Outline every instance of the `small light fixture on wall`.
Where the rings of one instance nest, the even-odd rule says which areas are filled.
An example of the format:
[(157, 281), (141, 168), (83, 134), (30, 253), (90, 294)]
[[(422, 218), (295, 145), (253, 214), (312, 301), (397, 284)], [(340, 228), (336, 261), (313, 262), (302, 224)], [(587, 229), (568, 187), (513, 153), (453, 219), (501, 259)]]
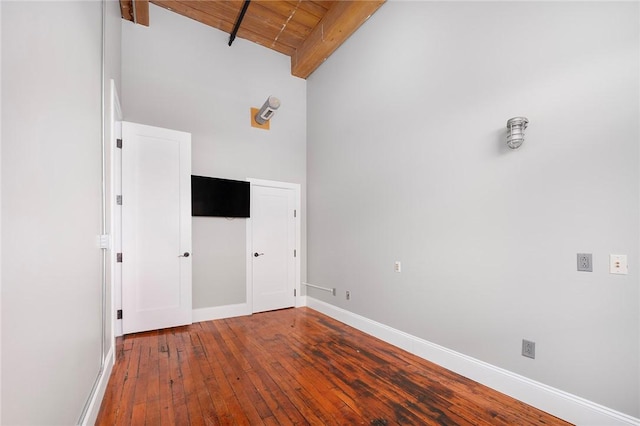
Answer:
[(255, 108), (251, 108), (251, 123), (252, 127), (261, 128), (269, 131), (269, 120), (274, 116), (275, 112), (280, 106), (280, 100), (274, 96), (269, 96), (263, 105), (260, 109)]
[(507, 123), (508, 134), (507, 135), (507, 143), (508, 147), (512, 149), (516, 149), (520, 147), (524, 141), (525, 137), (525, 130), (528, 125), (529, 120), (525, 117), (515, 117), (508, 120)]

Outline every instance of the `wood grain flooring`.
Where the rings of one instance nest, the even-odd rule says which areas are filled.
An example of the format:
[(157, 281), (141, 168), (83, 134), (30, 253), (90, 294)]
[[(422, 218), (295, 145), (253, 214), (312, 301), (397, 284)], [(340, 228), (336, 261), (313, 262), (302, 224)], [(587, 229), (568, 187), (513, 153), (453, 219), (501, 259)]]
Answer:
[(250, 316), (198, 323), (188, 326), (125, 336), (117, 340), (117, 358), (96, 424), (101, 425), (325, 425), (564, 425), (568, 423), (369, 336), (308, 308), (299, 308), (256, 314)]

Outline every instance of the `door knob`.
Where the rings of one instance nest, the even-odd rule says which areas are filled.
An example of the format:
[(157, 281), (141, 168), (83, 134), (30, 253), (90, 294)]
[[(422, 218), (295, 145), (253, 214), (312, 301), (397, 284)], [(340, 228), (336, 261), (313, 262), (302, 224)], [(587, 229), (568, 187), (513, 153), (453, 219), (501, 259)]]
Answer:
[(264, 255), (264, 253), (260, 253), (256, 252), (254, 253), (254, 257), (258, 257), (262, 255)]
[(189, 257), (190, 255), (190, 253), (188, 252), (184, 252), (183, 254), (178, 256), (179, 257)]

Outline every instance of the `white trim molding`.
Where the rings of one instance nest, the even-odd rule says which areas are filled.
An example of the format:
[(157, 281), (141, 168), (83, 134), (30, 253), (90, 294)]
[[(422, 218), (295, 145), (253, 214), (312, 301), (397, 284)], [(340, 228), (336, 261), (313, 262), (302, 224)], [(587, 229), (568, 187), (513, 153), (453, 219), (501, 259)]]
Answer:
[(243, 316), (252, 315), (250, 304), (246, 303), (241, 304), (227, 305), (222, 306), (194, 309), (192, 315), (193, 322), (199, 322)]
[[(252, 315), (252, 309), (248, 303), (241, 303), (243, 304), (226, 305), (214, 307), (200, 308), (193, 310), (193, 322), (199, 322), (230, 318), (242, 316), (248, 316)], [(296, 299), (296, 308), (307, 306), (307, 296), (298, 296)]]
[(94, 425), (97, 419), (102, 401), (104, 397), (109, 380), (110, 379), (115, 360), (114, 356), (115, 346), (112, 346), (109, 350), (105, 358), (104, 368), (103, 368), (102, 373), (98, 379), (98, 383), (95, 391), (89, 403), (86, 414), (82, 422), (82, 426)]
[(429, 361), (544, 411), (575, 424), (599, 426), (606, 425), (640, 425), (640, 419), (630, 416), (544, 384), (430, 342), (311, 297), (306, 297), (307, 306), (337, 320)]
[(114, 79), (110, 79), (110, 102), (109, 106), (110, 116), (109, 148), (110, 154), (109, 186), (110, 190), (109, 196), (110, 202), (109, 222), (111, 227), (110, 244), (108, 255), (110, 270), (110, 289), (111, 299), (108, 303), (106, 319), (112, 323), (110, 341), (112, 346), (115, 347), (115, 338), (123, 335), (122, 328), (122, 320), (117, 319), (116, 311), (122, 309), (121, 297), (122, 289), (121, 263), (116, 262), (116, 253), (121, 251), (121, 206), (115, 202), (116, 196), (121, 194), (121, 153), (117, 148), (117, 140), (122, 138), (122, 111), (117, 89)]

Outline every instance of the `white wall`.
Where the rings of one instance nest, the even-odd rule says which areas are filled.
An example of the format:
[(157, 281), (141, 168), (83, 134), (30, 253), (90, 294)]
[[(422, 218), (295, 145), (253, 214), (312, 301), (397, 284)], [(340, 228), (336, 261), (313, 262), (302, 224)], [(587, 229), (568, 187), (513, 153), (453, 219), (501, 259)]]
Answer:
[(96, 241), (100, 231), (101, 45), (102, 4), (98, 2), (2, 2), (2, 166), (2, 389), (2, 424), (76, 424), (99, 371), (101, 359), (101, 252)]
[[(363, 27), (308, 79), (308, 282), (339, 289), (336, 297), (310, 289), (310, 295), (376, 321), (633, 416), (639, 417), (639, 217), (639, 16), (637, 3), (571, 2), (396, 2), (387, 2)], [(522, 115), (531, 119), (526, 142), (518, 152), (504, 146), (506, 119)], [(610, 253), (629, 255), (629, 276), (608, 274)], [(576, 272), (578, 252), (593, 253), (594, 272)], [(522, 338), (536, 341), (536, 360), (520, 356)], [(392, 272), (395, 260), (402, 260), (402, 273)], [(351, 290), (351, 301), (345, 301), (344, 291)]]
[[(302, 184), (304, 201), (306, 174), (306, 82), (290, 75), (288, 57), (241, 39), (236, 39), (231, 48), (227, 44), (229, 35), (151, 4), (149, 28), (123, 21), (122, 48), (122, 102), (125, 120), (192, 133), (192, 174), (242, 180), (250, 177)], [(245, 220), (195, 217), (193, 223), (193, 308), (202, 308), (245, 303), (246, 299), (245, 264)], [(271, 131), (266, 131), (250, 127), (250, 107), (260, 107), (269, 95), (276, 95), (283, 104), (271, 121)]]

